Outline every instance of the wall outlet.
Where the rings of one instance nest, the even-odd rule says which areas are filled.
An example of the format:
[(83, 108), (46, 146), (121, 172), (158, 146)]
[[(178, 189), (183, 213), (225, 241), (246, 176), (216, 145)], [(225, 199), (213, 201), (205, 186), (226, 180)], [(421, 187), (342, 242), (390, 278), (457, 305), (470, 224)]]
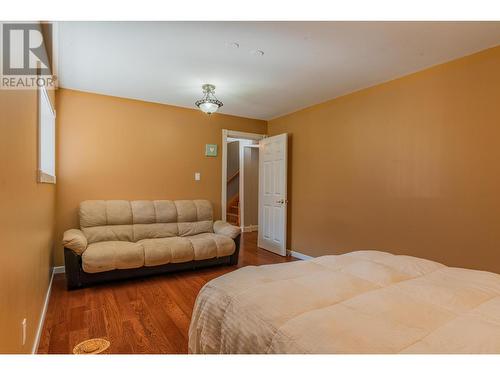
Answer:
[(26, 335), (27, 321), (25, 317), (21, 323), (22, 335), (22, 345), (24, 346), (26, 342)]
[(195, 172), (195, 176), (193, 177), (195, 177), (195, 181), (200, 181), (201, 179), (201, 174), (199, 172)]

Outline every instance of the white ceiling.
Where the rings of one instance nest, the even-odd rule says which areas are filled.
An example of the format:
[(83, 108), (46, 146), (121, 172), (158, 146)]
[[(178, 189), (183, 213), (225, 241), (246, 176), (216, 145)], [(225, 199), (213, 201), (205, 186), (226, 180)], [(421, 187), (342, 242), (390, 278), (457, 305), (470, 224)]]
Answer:
[[(61, 87), (110, 95), (193, 108), (195, 101), (201, 97), (201, 84), (210, 83), (217, 85), (216, 95), (225, 103), (220, 112), (252, 118), (271, 119), (323, 101), (500, 44), (500, 22), (60, 22), (59, 27), (59, 77)], [(255, 56), (249, 52), (256, 49), (264, 51), (264, 56)], [(241, 46), (237, 49), (228, 46), (235, 41)]]

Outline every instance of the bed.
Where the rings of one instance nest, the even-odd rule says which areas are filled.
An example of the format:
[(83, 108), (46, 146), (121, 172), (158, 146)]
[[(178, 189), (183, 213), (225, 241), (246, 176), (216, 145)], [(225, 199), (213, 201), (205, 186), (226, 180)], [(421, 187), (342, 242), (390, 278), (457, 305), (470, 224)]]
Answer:
[(357, 251), (337, 256), (325, 256), (303, 261), (271, 265), (245, 267), (212, 280), (203, 287), (196, 300), (189, 332), (189, 353), (500, 353), (500, 275), (488, 272), (449, 267), (429, 260), (377, 251)]

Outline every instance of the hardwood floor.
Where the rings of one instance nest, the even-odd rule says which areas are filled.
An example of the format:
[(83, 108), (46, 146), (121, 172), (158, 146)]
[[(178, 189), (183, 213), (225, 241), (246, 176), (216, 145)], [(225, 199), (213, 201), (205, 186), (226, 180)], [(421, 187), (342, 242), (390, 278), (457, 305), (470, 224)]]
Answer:
[(257, 232), (242, 234), (239, 262), (238, 266), (225, 266), (168, 274), (151, 277), (110, 283), (78, 290), (66, 291), (64, 274), (55, 275), (48, 310), (39, 345), (38, 353), (71, 353), (76, 344), (89, 338), (107, 338), (112, 344), (105, 353), (187, 353), (188, 335), (190, 320), (196, 296), (204, 284), (212, 279), (243, 266), (279, 263), (295, 260), (291, 257), (281, 257), (257, 247)]

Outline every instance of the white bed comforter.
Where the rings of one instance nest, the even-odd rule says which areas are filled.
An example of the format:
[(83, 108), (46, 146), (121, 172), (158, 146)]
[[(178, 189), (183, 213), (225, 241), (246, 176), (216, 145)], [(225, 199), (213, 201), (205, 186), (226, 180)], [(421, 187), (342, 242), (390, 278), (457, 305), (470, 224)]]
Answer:
[(273, 265), (246, 267), (212, 280), (203, 287), (196, 300), (189, 332), (189, 349), (191, 353), (500, 353), (500, 275), (487, 272), (447, 267), (433, 261), (407, 256), (399, 256), (377, 251), (358, 251), (338, 256), (325, 256), (304, 261)]

